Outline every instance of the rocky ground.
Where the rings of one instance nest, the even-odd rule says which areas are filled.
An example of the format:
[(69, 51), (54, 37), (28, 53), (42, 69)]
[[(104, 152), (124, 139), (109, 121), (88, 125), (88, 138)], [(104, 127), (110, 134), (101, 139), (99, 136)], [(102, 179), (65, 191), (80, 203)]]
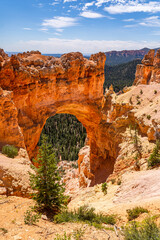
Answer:
[[(152, 50), (137, 68), (136, 77), (134, 84), (139, 86), (133, 86), (124, 90), (124, 94), (115, 94), (111, 88), (106, 91), (103, 108), (103, 122), (108, 123), (107, 128), (97, 124), (97, 117), (102, 122), (97, 109), (92, 116), (90, 109), (85, 112), (83, 107), (83, 115), (87, 116), (91, 116), (91, 119), (86, 118), (87, 124), (94, 119), (97, 127), (93, 128), (101, 132), (94, 131), (95, 145), (91, 146), (95, 151), (90, 153), (90, 148), (86, 146), (80, 151), (78, 163), (79, 169), (73, 163), (64, 161), (59, 163), (59, 169), (66, 185), (66, 194), (70, 196), (70, 201), (67, 207), (72, 210), (84, 205), (95, 208), (96, 213), (111, 214), (115, 214), (117, 218), (116, 226), (119, 228), (127, 223), (127, 210), (139, 206), (149, 209), (149, 214), (144, 213), (136, 220), (141, 221), (147, 216), (156, 216), (157, 223), (160, 224), (160, 167), (148, 170), (147, 161), (154, 148), (156, 139), (160, 139), (160, 80), (159, 76), (160, 58), (160, 50), (154, 58), (154, 53)], [(29, 176), (28, 172), (31, 171), (29, 158), (25, 150), (20, 148), (19, 154), (16, 158), (12, 159), (0, 154), (0, 195), (0, 239), (26, 240), (55, 239), (57, 234), (72, 234), (72, 240), (76, 231), (84, 232), (81, 239), (87, 240), (89, 239), (96, 240), (111, 239), (109, 240), (123, 239), (123, 237), (117, 236), (114, 228), (110, 226), (106, 231), (96, 229), (88, 225), (80, 223), (72, 223), (56, 224), (48, 220), (45, 215), (41, 217), (40, 221), (34, 225), (29, 226), (24, 224), (24, 215), (26, 211), (34, 202), (30, 199), (21, 197), (28, 197), (31, 191), (29, 184)], [(6, 129), (8, 129), (8, 136), (6, 141), (11, 143), (16, 141), (20, 142), (23, 137), (18, 124), (17, 111), (13, 103), (10, 92), (0, 90), (2, 111), (7, 113), (0, 125), (2, 128), (0, 132), (2, 134), (1, 139), (6, 139)], [(29, 152), (34, 149), (35, 143), (33, 136), (36, 137), (35, 131), (40, 133), (41, 129), (36, 130), (30, 121), (26, 120), (29, 113), (30, 118), (31, 106), (27, 104), (29, 112), (24, 114), (26, 107), (21, 109), (21, 96), (18, 90), (17, 101), (19, 105), (19, 111), (22, 115), (21, 123), (26, 129), (26, 121), (30, 129), (34, 132), (27, 132), (26, 136), (32, 136), (27, 139)], [(102, 182), (109, 175), (107, 182), (107, 194), (102, 193), (102, 184), (98, 184), (93, 187), (89, 187), (91, 177), (97, 176), (90, 176), (90, 167), (92, 164), (92, 170), (99, 169), (98, 177), (96, 182)], [(109, 150), (110, 157), (116, 156), (115, 162), (111, 161), (111, 158), (107, 158), (113, 166), (101, 164), (100, 157), (98, 149), (104, 149)], [(8, 67), (13, 72), (12, 64), (15, 68), (19, 67), (20, 62), (16, 57), (12, 57)], [(6, 128), (7, 119), (11, 119), (13, 115), (13, 121), (10, 128)], [(8, 106), (10, 106), (11, 115), (8, 115)], [(6, 82), (4, 77), (4, 87), (6, 83), (10, 85), (10, 81)], [(104, 163), (107, 164), (106, 157), (106, 151), (105, 154)], [(37, 101), (33, 101), (30, 97), (28, 103)], [(54, 97), (51, 91), (50, 91), (51, 99)], [(44, 102), (46, 102), (46, 95), (44, 95)], [(41, 97), (41, 88), (39, 88), (39, 92)], [(112, 170), (106, 175), (108, 169)], [(97, 90), (97, 86), (95, 91), (99, 97)], [(28, 97), (28, 88), (26, 88), (27, 95)], [(86, 186), (86, 189), (79, 186)], [(82, 56), (78, 54), (80, 60)], [(93, 60), (89, 64), (93, 65)], [(95, 74), (92, 79), (96, 79)], [(52, 111), (53, 113), (53, 106), (51, 103)], [(61, 108), (58, 112), (63, 112)], [(12, 135), (16, 138), (12, 140)], [(4, 145), (3, 140), (0, 145)], [(23, 80), (20, 76), (19, 81)], [(35, 93), (32, 93), (34, 99)], [(79, 95), (76, 93), (75, 98)], [(4, 68), (4, 76), (6, 69)], [(14, 134), (10, 133), (14, 130)], [(92, 159), (88, 158), (92, 155)], [(45, 110), (44, 115), (46, 120)], [(37, 114), (35, 118), (37, 121)]]
[(101, 184), (96, 186), (84, 189), (79, 190), (78, 194), (74, 196), (68, 207), (71, 209), (77, 208), (85, 204), (95, 208), (97, 212), (102, 212), (105, 214), (109, 213), (110, 214), (117, 214), (119, 217), (118, 225), (124, 225), (127, 221), (127, 215), (126, 210), (139, 206), (149, 209), (151, 215), (155, 215), (160, 214), (160, 169), (154, 169), (156, 170), (141, 171), (137, 172), (135, 171), (131, 171), (127, 173), (122, 176), (120, 185), (110, 183), (109, 181), (108, 186), (107, 194), (105, 196), (101, 189)]
[[(78, 188), (78, 169), (71, 167), (73, 163), (62, 162), (58, 165), (63, 173), (64, 182), (66, 182), (66, 193), (71, 195), (71, 200), (68, 206), (69, 209), (76, 209), (80, 206), (87, 205), (90, 207), (94, 207), (96, 212), (100, 212), (104, 214), (117, 214), (117, 219), (116, 226), (120, 227), (128, 223), (126, 210), (137, 206), (141, 206), (148, 209), (151, 216), (158, 216), (156, 221), (160, 224), (160, 168), (149, 170), (135, 171), (131, 170), (124, 173), (121, 177), (119, 184), (109, 181), (106, 195), (102, 192), (100, 184), (93, 187), (83, 188)], [(110, 238), (112, 240), (123, 239), (122, 235), (117, 236), (113, 226), (106, 226), (110, 230), (99, 230), (86, 224), (78, 223), (72, 223), (56, 224), (46, 219), (46, 216), (42, 216), (39, 222), (31, 226), (24, 224), (24, 214), (29, 207), (34, 205), (33, 200), (21, 197), (1, 195), (0, 200), (0, 239), (4, 240), (8, 239), (19, 240), (23, 239), (27, 240), (32, 239), (36, 240), (51, 239), (56, 239), (57, 235), (72, 234), (72, 239), (77, 230), (83, 232), (83, 235), (81, 239), (86, 240), (90, 239), (105, 240)], [(13, 161), (17, 161), (17, 165), (13, 164), (12, 167), (15, 166), (15, 169), (12, 168), (12, 173), (20, 171), (24, 179), (28, 180), (25, 176), (25, 172), (20, 168), (22, 159), (17, 157)], [(0, 157), (0, 162), (3, 166), (4, 160), (9, 162), (8, 158), (1, 154)], [(142, 221), (148, 214), (144, 213), (138, 219), (138, 221)], [(26, 164), (25, 167), (30, 165)]]
[[(32, 205), (33, 207), (33, 201), (30, 199), (18, 197), (8, 197), (2, 196), (0, 199), (0, 217), (1, 215), (0, 222), (0, 239), (3, 240), (43, 240), (45, 239), (52, 240), (56, 238), (57, 234), (62, 236), (66, 233), (67, 235), (71, 234), (74, 235), (78, 230), (84, 233), (81, 239), (87, 240), (89, 239), (94, 240), (106, 240), (110, 235), (110, 239), (118, 239), (114, 231), (112, 226), (107, 226), (113, 229), (111, 230), (99, 230), (86, 224), (78, 223), (72, 223), (56, 224), (46, 219), (46, 216), (42, 216), (39, 222), (34, 225), (29, 226), (24, 224), (24, 215), (26, 211)], [(71, 238), (74, 239), (76, 238)]]

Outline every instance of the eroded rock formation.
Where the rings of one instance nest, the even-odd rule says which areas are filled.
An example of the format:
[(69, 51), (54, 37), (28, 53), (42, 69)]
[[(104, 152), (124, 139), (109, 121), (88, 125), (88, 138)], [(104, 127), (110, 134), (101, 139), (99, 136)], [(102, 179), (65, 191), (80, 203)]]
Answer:
[(25, 149), (20, 148), (19, 153), (17, 157), (13, 159), (5, 156), (0, 153), (0, 195), (7, 195), (7, 196), (11, 195), (25, 197), (29, 197), (32, 192), (32, 190), (30, 186), (29, 176), (28, 172), (33, 173), (34, 171), (30, 167), (30, 161), (27, 153)]
[[(80, 152), (79, 156), (80, 186), (91, 186), (97, 183), (104, 182), (111, 173), (116, 174), (126, 167), (121, 163), (121, 159), (118, 155), (121, 148), (120, 144), (123, 140), (123, 134), (128, 126), (137, 124), (139, 134), (145, 136), (149, 140), (155, 141), (155, 132), (159, 130), (160, 109), (158, 104), (160, 100), (160, 84), (155, 86), (137, 85), (141, 84), (159, 83), (160, 70), (159, 65), (159, 50), (154, 58), (154, 52), (150, 51), (148, 55), (144, 58), (143, 63), (137, 67), (135, 83), (137, 86), (125, 90), (125, 93), (118, 96), (114, 92), (112, 86), (103, 96), (104, 69), (105, 56), (102, 52), (91, 56), (89, 60), (85, 59), (81, 53), (71, 53), (62, 55), (61, 58), (41, 55), (38, 51), (34, 51), (11, 56), (10, 59), (1, 49), (0, 54), (0, 86), (2, 89), (0, 95), (0, 112), (2, 116), (0, 120), (0, 125), (1, 129), (0, 138), (1, 147), (7, 143), (15, 145), (19, 147), (26, 148), (31, 159), (35, 154), (38, 141), (42, 130), (47, 118), (58, 113), (67, 113), (75, 115), (79, 121), (83, 124), (87, 131), (88, 141), (88, 145)], [(141, 100), (137, 96), (138, 91), (141, 96), (144, 91), (143, 97)], [(149, 118), (145, 117), (152, 114), (156, 112), (156, 116)], [(154, 98), (154, 103), (149, 108), (148, 106)]]
[(134, 85), (143, 84), (150, 84), (154, 82), (160, 83), (160, 49), (158, 49), (156, 55), (155, 54), (155, 50), (150, 50), (144, 57), (142, 61), (142, 64), (137, 65), (136, 73), (135, 78)]
[[(31, 159), (34, 156), (37, 144), (42, 130), (47, 118), (56, 114), (57, 113), (69, 113), (74, 115), (79, 119), (86, 129), (89, 140), (90, 150), (90, 169), (91, 173), (90, 176), (92, 184), (106, 180), (107, 175), (113, 171), (114, 160), (116, 156), (116, 152), (114, 151), (109, 152), (108, 146), (105, 147), (104, 133), (108, 127), (108, 125), (103, 124), (102, 107), (103, 93), (104, 71), (105, 56), (102, 52), (91, 56), (89, 60), (85, 59), (81, 53), (71, 53), (63, 55), (60, 59), (53, 57), (40, 55), (40, 52), (33, 52), (35, 51), (25, 53), (11, 56), (11, 58), (6, 57), (2, 57), (0, 73), (0, 86), (5, 90), (12, 91), (13, 99), (11, 100), (16, 108), (17, 116), (14, 116), (14, 120), (18, 122), (19, 128), (19, 134), (10, 134), (10, 129), (6, 127), (6, 123), (1, 124), (1, 127), (5, 129), (5, 136), (3, 133), (0, 140), (2, 144), (13, 143), (10, 139), (10, 135), (15, 139), (14, 145), (21, 147), (25, 145)], [(21, 130), (25, 141), (20, 140)], [(99, 175), (97, 174), (101, 169), (104, 173)], [(12, 128), (12, 123), (9, 122), (10, 127)], [(111, 159), (107, 161), (106, 159)]]

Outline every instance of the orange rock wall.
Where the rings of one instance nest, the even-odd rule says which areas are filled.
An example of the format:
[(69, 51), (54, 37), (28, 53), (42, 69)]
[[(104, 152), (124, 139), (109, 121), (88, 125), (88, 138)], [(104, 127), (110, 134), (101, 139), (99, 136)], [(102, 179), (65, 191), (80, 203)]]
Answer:
[[(102, 121), (103, 117), (102, 110), (103, 92), (104, 72), (105, 54), (99, 53), (91, 56), (89, 60), (85, 59), (81, 53), (71, 53), (63, 55), (60, 59), (53, 57), (43, 56), (38, 52), (29, 52), (21, 54), (15, 55), (10, 58), (2, 56), (0, 74), (0, 85), (3, 89), (8, 90), (13, 92), (13, 102), (16, 108), (17, 116), (15, 119), (18, 123), (20, 128), (18, 133), (23, 132), (24, 142), (19, 139), (18, 135), (11, 133), (14, 145), (24, 147), (24, 143), (31, 159), (35, 155), (37, 144), (39, 140), (41, 132), (46, 121), (49, 117), (59, 113), (67, 113), (75, 115), (79, 119), (86, 129), (89, 140), (90, 150), (90, 171), (91, 185), (104, 181), (113, 170), (114, 160), (116, 156), (116, 152), (109, 150), (109, 144), (106, 140), (105, 132), (109, 126)], [(3, 143), (10, 143), (10, 138), (2, 133), (0, 141)]]
[[(138, 124), (140, 131), (152, 140), (155, 132), (152, 126), (142, 125), (139, 120), (135, 115), (134, 109), (137, 109), (136, 100), (134, 105), (131, 103), (132, 95), (128, 96), (128, 92), (117, 97), (111, 88), (103, 95), (104, 70), (105, 56), (102, 52), (91, 56), (89, 60), (85, 59), (81, 53), (73, 53), (65, 54), (59, 58), (41, 55), (40, 52), (31, 52), (15, 55), (10, 58), (0, 49), (0, 86), (3, 90), (0, 91), (0, 113), (2, 116), (0, 123), (1, 130), (0, 135), (0, 142), (1, 146), (7, 143), (16, 145), (16, 146), (26, 148), (30, 157), (35, 156), (40, 135), (47, 118), (58, 113), (67, 113), (75, 115), (87, 130), (88, 142), (88, 147), (82, 150), (79, 155), (80, 186), (93, 186), (94, 184), (104, 182), (107, 178), (114, 170), (114, 165), (120, 149), (118, 144), (122, 142), (122, 134), (130, 124)], [(142, 61), (143, 64), (137, 67), (136, 78), (134, 84), (150, 84), (152, 81), (159, 82), (159, 70), (160, 72), (159, 59), (160, 52), (159, 50), (154, 58), (154, 51), (151, 51)]]
[(21, 147), (25, 148), (24, 139), (24, 138), (18, 123), (18, 117), (17, 119), (18, 113), (17, 109), (13, 101), (13, 93), (9, 91), (3, 91), (1, 88), (0, 90), (0, 150), (4, 145), (8, 144), (12, 145), (16, 145), (17, 147)]
[(155, 50), (150, 50), (145, 56), (143, 60), (142, 59), (142, 64), (137, 65), (137, 67), (135, 77), (134, 85), (143, 84), (150, 84), (153, 82), (155, 82), (160, 83), (160, 49), (158, 49), (156, 55), (155, 54)]

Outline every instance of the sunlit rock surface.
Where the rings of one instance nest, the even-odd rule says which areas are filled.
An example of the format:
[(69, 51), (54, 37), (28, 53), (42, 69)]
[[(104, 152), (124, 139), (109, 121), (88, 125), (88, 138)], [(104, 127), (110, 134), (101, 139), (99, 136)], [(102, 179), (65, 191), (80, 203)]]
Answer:
[[(160, 50), (154, 57), (153, 50), (146, 56), (142, 62), (143, 64), (137, 66), (136, 76), (134, 84), (138, 85), (124, 90), (125, 93), (119, 95), (115, 94), (112, 87), (103, 94), (105, 54), (101, 53), (92, 55), (89, 60), (84, 58), (81, 53), (71, 53), (62, 55), (61, 58), (41, 55), (39, 51), (34, 51), (16, 55), (9, 57), (0, 49), (0, 88), (0, 108), (1, 114), (0, 125), (1, 129), (0, 136), (0, 147), (6, 144), (13, 144), (18, 147), (26, 148), (29, 155), (30, 159), (36, 155), (38, 141), (42, 130), (47, 118), (58, 113), (67, 113), (75, 115), (87, 130), (88, 142), (88, 147), (86, 146), (80, 151), (79, 158), (79, 178), (80, 186), (92, 186), (98, 183), (104, 182), (112, 173), (118, 175), (123, 168), (124, 163), (118, 158), (121, 147), (120, 145), (124, 139), (123, 135), (129, 125), (134, 125), (136, 124), (140, 135), (147, 137), (148, 141), (155, 141), (155, 133), (160, 131), (160, 111), (159, 106), (160, 96), (159, 73), (160, 69), (159, 64), (159, 58)], [(151, 85), (145, 85), (152, 83)]]

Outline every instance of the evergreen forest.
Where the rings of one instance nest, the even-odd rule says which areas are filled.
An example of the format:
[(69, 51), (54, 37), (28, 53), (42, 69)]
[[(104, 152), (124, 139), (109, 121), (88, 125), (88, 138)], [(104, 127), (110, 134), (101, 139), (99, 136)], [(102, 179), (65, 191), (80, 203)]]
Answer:
[(56, 114), (55, 116), (51, 117), (47, 120), (42, 132), (40, 140), (40, 145), (42, 138), (42, 134), (46, 134), (47, 135), (49, 140), (53, 147), (57, 160), (64, 160), (73, 161), (78, 159), (78, 153), (80, 149), (84, 146), (85, 139), (86, 137), (86, 130), (83, 126), (77, 119), (75, 116), (68, 114)]
[(132, 85), (135, 78), (136, 66), (141, 63), (141, 60), (137, 59), (127, 63), (120, 64), (115, 66), (111, 66), (105, 65), (105, 76), (104, 89), (109, 87), (112, 84), (114, 88), (114, 91), (117, 92), (121, 90), (126, 86), (130, 86)]

